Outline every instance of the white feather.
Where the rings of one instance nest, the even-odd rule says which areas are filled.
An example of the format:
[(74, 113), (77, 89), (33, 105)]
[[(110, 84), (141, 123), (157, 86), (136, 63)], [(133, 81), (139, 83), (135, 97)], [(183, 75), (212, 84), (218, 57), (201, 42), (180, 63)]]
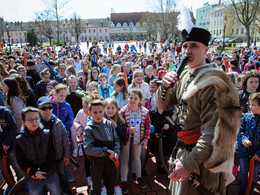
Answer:
[(178, 29), (181, 31), (185, 29), (186, 29), (186, 30), (189, 34), (191, 30), (194, 26), (193, 21), (192, 23), (190, 12), (188, 8), (186, 6), (182, 5), (180, 7), (180, 15), (178, 17)]

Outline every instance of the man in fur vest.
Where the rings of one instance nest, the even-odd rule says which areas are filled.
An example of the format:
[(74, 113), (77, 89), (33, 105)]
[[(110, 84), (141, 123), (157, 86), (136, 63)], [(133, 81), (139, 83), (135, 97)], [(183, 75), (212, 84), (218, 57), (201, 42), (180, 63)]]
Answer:
[[(227, 74), (205, 62), (205, 56), (209, 49), (208, 45), (211, 35), (207, 30), (193, 27), (182, 31), (182, 50), (183, 54), (189, 56), (188, 64), (188, 69), (182, 72), (179, 78), (175, 72), (170, 72), (165, 75), (162, 81), (162, 85), (158, 90), (156, 96), (156, 102), (159, 109), (167, 110), (172, 106), (176, 106), (178, 110), (174, 119), (180, 130), (178, 133), (178, 141), (174, 163), (175, 166), (170, 173), (169, 177), (170, 181), (170, 189), (174, 195), (182, 195), (213, 194), (218, 193), (222, 195), (226, 193), (226, 185), (232, 181), (233, 149), (240, 123), (241, 118), (238, 94), (232, 82)], [(193, 187), (194, 181), (198, 181), (197, 183), (200, 187)], [(161, 98), (162, 93), (166, 93), (166, 99)], [(171, 83), (175, 83), (174, 88), (169, 88)], [(199, 178), (194, 180), (194, 177)]]

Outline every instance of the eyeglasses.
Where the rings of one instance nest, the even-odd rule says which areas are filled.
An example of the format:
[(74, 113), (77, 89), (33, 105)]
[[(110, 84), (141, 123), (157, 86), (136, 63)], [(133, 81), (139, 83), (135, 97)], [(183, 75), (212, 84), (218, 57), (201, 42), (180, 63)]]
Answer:
[(48, 106), (50, 107), (42, 107), (38, 108), (44, 111), (48, 110), (46, 109), (52, 110), (53, 108), (53, 106)]
[(24, 120), (28, 123), (31, 123), (36, 122), (40, 120), (39, 116), (38, 118), (32, 119), (28, 119)]

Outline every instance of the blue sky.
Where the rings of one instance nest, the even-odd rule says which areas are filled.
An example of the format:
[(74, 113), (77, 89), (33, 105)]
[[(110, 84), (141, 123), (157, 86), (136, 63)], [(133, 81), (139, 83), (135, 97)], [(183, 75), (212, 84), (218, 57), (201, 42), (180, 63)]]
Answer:
[[(109, 17), (111, 12), (111, 8), (115, 9), (117, 13), (128, 12), (132, 12), (151, 11), (149, 5), (149, 0), (90, 0), (70, 0), (67, 5), (67, 9), (64, 14), (65, 18), (69, 18), (72, 16), (73, 12), (77, 12), (81, 17), (85, 19), (92, 18), (104, 18)], [(23, 21), (25, 22), (30, 21), (34, 21), (35, 13), (37, 11), (41, 11), (45, 9), (44, 3), (40, 0), (6, 0), (1, 2), (0, 11), (0, 16), (4, 17), (4, 20), (11, 21)], [(206, 1), (211, 3), (218, 2), (218, 0), (183, 0), (184, 4), (191, 8), (192, 6), (192, 11), (194, 11), (198, 8), (202, 6)]]

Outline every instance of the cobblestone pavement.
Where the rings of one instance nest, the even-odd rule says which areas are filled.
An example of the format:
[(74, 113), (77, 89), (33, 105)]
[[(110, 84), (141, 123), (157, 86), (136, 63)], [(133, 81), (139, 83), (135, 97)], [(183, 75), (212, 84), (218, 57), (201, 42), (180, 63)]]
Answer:
[[(152, 158), (148, 160), (146, 168), (147, 176), (144, 177), (147, 185), (147, 189), (140, 189), (134, 179), (130, 178), (128, 183), (129, 191), (126, 195), (166, 195), (170, 194), (170, 191), (167, 189), (169, 182), (168, 178), (167, 180), (167, 175), (165, 174), (156, 175), (156, 169), (155, 162), (154, 158)], [(69, 170), (72, 175), (76, 177), (76, 181), (69, 184), (73, 192), (73, 194), (80, 195), (85, 195), (89, 194), (88, 192), (89, 188), (88, 188), (83, 164), (84, 160), (84, 157), (76, 157), (75, 159), (80, 165), (81, 166), (77, 168), (71, 165), (70, 164)], [(228, 191), (228, 195), (237, 195), (238, 192), (238, 188), (237, 181), (236, 181), (231, 184), (231, 186)], [(259, 181), (254, 194), (256, 195), (260, 195), (260, 181)], [(26, 191), (22, 191), (18, 193), (16, 194), (18, 195), (26, 195), (29, 193)], [(0, 190), (0, 194), (3, 194), (3, 190)], [(6, 188), (6, 184), (3, 188), (4, 189)]]

